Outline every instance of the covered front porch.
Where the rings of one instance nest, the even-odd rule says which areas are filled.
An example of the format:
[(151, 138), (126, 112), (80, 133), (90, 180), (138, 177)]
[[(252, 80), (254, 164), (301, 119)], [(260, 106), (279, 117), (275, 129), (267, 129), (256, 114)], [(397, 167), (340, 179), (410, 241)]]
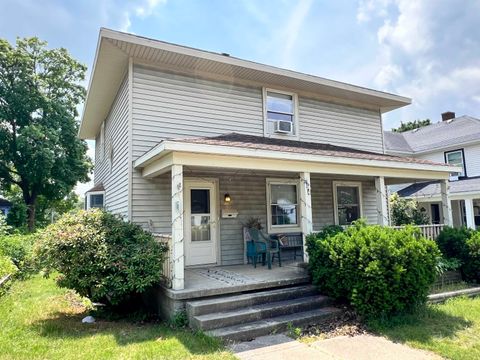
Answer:
[[(168, 242), (170, 251), (164, 270), (166, 291), (170, 297), (184, 299), (288, 285), (288, 281), (308, 282), (308, 273), (298, 263), (308, 262), (305, 241), (306, 235), (332, 224), (348, 225), (353, 220), (364, 217), (370, 224), (389, 225), (388, 203), (386, 185), (402, 182), (432, 179), (441, 181), (445, 200), (448, 200), (448, 177), (452, 167), (424, 162), (408, 161), (390, 156), (336, 148), (329, 146), (325, 149), (316, 144), (287, 141), (277, 142), (276, 147), (260, 148), (258, 143), (241, 143), (245, 146), (239, 149), (238, 136), (234, 144), (222, 142), (220, 146), (170, 141), (165, 141), (135, 161), (135, 168), (141, 175), (141, 180), (159, 189), (158, 195), (159, 203), (169, 203), (170, 222), (151, 220), (152, 229), (162, 241)], [(266, 233), (271, 234), (299, 233), (302, 239), (302, 258), (292, 263), (285, 258), (282, 268), (275, 264), (271, 271), (264, 267), (247, 264), (243, 224), (252, 216), (260, 219)], [(451, 223), (450, 201), (445, 201), (445, 223)]]

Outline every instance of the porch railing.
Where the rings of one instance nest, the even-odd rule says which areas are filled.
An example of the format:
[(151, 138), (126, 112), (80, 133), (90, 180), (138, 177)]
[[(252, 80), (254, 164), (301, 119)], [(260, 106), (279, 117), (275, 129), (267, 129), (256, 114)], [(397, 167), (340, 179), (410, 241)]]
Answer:
[(168, 249), (165, 255), (164, 264), (163, 262), (162, 282), (166, 287), (171, 288), (172, 284), (173, 273), (172, 270), (173, 266), (172, 261), (173, 257), (172, 256), (172, 238), (170, 234), (165, 234), (153, 233), (153, 235), (158, 242), (166, 244)]
[[(424, 237), (428, 238), (432, 240), (436, 240), (438, 236), (443, 229), (445, 225), (443, 224), (432, 224), (428, 225), (415, 225), (414, 227), (419, 229)], [(405, 227), (406, 226), (392, 226), (392, 228), (397, 229), (401, 229)]]

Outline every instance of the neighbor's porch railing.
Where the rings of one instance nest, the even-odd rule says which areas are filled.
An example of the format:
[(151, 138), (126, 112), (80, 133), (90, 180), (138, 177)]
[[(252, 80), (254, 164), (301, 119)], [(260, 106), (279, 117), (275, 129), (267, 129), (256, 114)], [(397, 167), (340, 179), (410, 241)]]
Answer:
[[(443, 224), (433, 224), (429, 225), (414, 225), (414, 227), (420, 229), (421, 232), (423, 236), (432, 240), (436, 240), (440, 233), (443, 229), (445, 225)], [(401, 229), (405, 227), (406, 226), (392, 226), (392, 228), (397, 229)]]
[(153, 235), (157, 241), (163, 243), (167, 245), (168, 249), (165, 255), (163, 266), (162, 283), (170, 289), (172, 285), (173, 274), (172, 267), (173, 269), (172, 258), (173, 260), (172, 253), (172, 238), (170, 234), (165, 234), (153, 233)]

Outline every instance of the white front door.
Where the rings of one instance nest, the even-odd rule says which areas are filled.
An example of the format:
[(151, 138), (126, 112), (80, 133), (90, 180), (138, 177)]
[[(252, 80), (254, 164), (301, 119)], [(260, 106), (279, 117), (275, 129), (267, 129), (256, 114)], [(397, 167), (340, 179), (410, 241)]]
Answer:
[(218, 226), (217, 203), (217, 185), (215, 180), (208, 180), (186, 179), (184, 191), (185, 219), (184, 223), (185, 245), (185, 265), (190, 266), (194, 265), (215, 264), (217, 261), (217, 242)]

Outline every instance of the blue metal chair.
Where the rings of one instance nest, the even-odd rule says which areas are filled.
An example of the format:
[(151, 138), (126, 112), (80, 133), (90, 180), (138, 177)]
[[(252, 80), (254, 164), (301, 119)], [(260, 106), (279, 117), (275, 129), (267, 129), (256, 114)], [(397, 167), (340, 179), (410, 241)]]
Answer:
[(259, 230), (254, 228), (249, 228), (248, 231), (252, 240), (248, 242), (247, 249), (247, 259), (248, 257), (252, 258), (254, 266), (256, 269), (256, 264), (259, 256), (262, 256), (262, 264), (265, 265), (265, 258), (267, 259), (268, 267), (270, 270), (276, 254), (278, 258), (279, 265), (281, 268), (281, 257), (280, 248), (278, 240), (271, 237), (265, 234)]

